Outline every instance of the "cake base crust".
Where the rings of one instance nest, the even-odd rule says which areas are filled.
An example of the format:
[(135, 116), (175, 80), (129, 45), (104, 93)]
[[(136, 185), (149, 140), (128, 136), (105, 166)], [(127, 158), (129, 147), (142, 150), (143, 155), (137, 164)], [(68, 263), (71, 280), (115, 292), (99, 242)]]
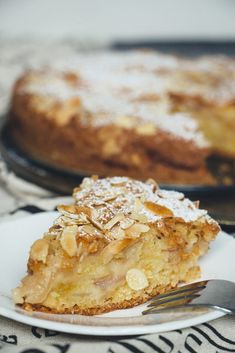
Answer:
[(47, 306), (25, 303), (21, 306), (24, 310), (31, 311), (37, 311), (46, 313), (59, 314), (78, 314), (90, 316), (97, 315), (105, 313), (116, 310), (128, 309), (145, 303), (150, 299), (157, 295), (164, 293), (169, 290), (175, 288), (170, 286), (163, 287), (157, 288), (150, 294), (146, 293), (142, 296), (140, 296), (134, 299), (129, 300), (125, 300), (120, 303), (108, 303), (104, 306), (97, 306), (93, 308), (82, 308), (76, 305), (71, 309), (58, 310), (46, 307)]

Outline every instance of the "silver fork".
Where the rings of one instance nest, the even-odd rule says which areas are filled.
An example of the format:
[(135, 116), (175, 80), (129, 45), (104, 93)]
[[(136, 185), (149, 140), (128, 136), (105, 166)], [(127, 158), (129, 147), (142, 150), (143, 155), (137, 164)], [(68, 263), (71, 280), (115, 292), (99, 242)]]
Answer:
[(159, 313), (165, 311), (181, 308), (198, 307), (204, 307), (213, 308), (224, 312), (228, 314), (235, 314), (235, 283), (229, 281), (223, 280), (208, 280), (204, 281), (197, 282), (174, 289), (167, 292), (163, 294), (153, 297), (148, 305), (148, 309), (142, 312), (143, 315)]

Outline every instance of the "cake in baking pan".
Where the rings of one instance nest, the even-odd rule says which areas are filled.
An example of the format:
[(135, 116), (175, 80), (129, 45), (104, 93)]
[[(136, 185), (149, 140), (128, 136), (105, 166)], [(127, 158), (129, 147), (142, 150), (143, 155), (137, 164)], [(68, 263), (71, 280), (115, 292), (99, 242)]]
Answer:
[(188, 59), (151, 52), (130, 51), (122, 53), (80, 54), (73, 61), (38, 70), (32, 70), (23, 74), (15, 84), (11, 104), (11, 124), (14, 138), (23, 150), (33, 157), (64, 169), (104, 175), (126, 175), (144, 180), (150, 176), (162, 183), (189, 184), (215, 184), (216, 180), (207, 167), (207, 157), (213, 155), (235, 157), (234, 129), (235, 125), (235, 63), (233, 59), (222, 57), (203, 57), (195, 59)]
[(145, 302), (157, 294), (162, 293), (182, 282), (188, 282), (200, 277), (200, 269), (198, 265), (198, 258), (207, 252), (210, 241), (215, 238), (219, 230), (218, 224), (208, 216), (206, 211), (198, 208), (198, 202), (194, 203), (178, 192), (161, 190), (153, 180), (143, 182), (124, 177), (114, 177), (103, 179), (93, 177), (84, 179), (81, 185), (73, 191), (74, 204), (58, 206), (60, 215), (42, 238), (35, 241), (30, 250), (28, 262), (28, 274), (22, 279), (21, 283), (13, 292), (14, 302), (29, 311), (40, 311), (52, 313), (77, 313), (87, 315), (99, 314), (113, 310), (129, 308)]

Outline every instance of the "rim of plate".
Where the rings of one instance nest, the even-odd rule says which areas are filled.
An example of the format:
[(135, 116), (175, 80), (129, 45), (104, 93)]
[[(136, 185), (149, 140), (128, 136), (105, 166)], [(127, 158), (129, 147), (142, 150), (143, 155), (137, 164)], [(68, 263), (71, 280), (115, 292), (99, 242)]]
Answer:
[[(154, 324), (154, 323), (146, 325), (126, 326), (127, 325), (111, 326), (108, 323), (109, 321), (107, 317), (107, 325), (98, 326), (88, 325), (80, 325), (71, 323), (64, 323), (31, 317), (26, 315), (21, 314), (9, 309), (1, 308), (0, 306), (0, 315), (18, 322), (46, 329), (52, 329), (61, 332), (76, 334), (80, 334), (94, 336), (106, 336), (104, 335), (116, 336), (142, 334), (158, 333), (163, 332), (179, 329), (185, 328), (196, 325), (216, 319), (226, 315), (226, 314), (220, 311), (214, 310), (211, 312), (194, 317), (182, 320), (178, 320), (159, 324), (160, 323)], [(87, 318), (91, 318), (92, 322), (92, 316)]]

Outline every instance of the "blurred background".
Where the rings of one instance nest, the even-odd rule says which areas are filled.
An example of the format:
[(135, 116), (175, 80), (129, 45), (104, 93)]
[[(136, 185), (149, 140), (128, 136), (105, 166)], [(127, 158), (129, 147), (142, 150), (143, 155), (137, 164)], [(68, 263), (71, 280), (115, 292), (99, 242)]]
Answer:
[[(235, 55), (235, 0), (117, 0), (0, 0), (0, 112), (1, 116), (7, 109), (12, 85), (16, 79), (25, 69), (38, 67), (58, 59), (65, 59), (82, 50), (88, 50), (108, 48), (123, 49), (137, 47), (152, 47), (167, 52), (174, 52), (189, 55), (212, 53)], [(226, 207), (226, 211), (234, 214), (235, 206), (233, 194), (221, 207)], [(0, 171), (0, 175), (6, 184), (9, 180), (9, 175), (5, 171), (5, 164)], [(206, 197), (206, 206), (210, 208), (210, 199)], [(212, 200), (213, 206), (220, 204), (217, 200)], [(221, 193), (218, 197), (220, 201)]]
[(84, 39), (97, 40), (106, 43), (114, 41), (145, 40), (180, 40), (184, 39), (191, 40), (235, 40), (235, 0), (206, 0), (202, 1), (194, 0), (108, 0), (0, 0), (0, 30), (1, 36), (17, 37), (22, 36), (39, 36), (46, 39), (58, 39), (68, 37), (74, 37), (83, 41)]

